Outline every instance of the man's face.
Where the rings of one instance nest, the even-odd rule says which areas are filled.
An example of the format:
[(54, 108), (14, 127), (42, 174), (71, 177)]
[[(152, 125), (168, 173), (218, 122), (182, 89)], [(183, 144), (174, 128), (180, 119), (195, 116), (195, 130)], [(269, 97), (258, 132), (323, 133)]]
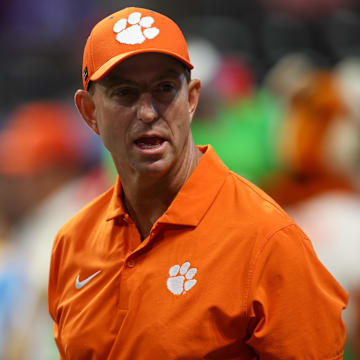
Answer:
[(183, 160), (186, 152), (191, 143), (190, 126), (193, 114), (197, 103), (200, 85), (198, 80), (186, 81), (184, 68), (181, 63), (169, 56), (160, 54), (149, 53), (134, 56), (119, 64), (107, 77), (96, 84), (93, 99), (95, 106), (94, 114), (98, 132), (102, 138), (104, 144), (112, 155), (119, 174), (134, 173), (150, 175), (155, 174), (163, 175), (167, 173)]

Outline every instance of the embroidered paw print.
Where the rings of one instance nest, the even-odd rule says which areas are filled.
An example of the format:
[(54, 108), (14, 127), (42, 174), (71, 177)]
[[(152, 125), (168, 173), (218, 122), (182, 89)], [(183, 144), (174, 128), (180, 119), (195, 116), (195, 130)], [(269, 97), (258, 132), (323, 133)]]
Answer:
[(170, 277), (167, 280), (167, 287), (169, 291), (175, 295), (179, 295), (184, 294), (192, 288), (196, 284), (197, 280), (193, 278), (197, 272), (197, 268), (190, 268), (190, 262), (184, 262), (181, 267), (177, 264), (173, 266), (169, 269), (169, 273)]
[(124, 18), (117, 21), (114, 25), (113, 29), (116, 34), (117, 32), (116, 39), (121, 43), (131, 45), (139, 44), (143, 43), (147, 39), (152, 39), (156, 37), (161, 31), (157, 28), (151, 26), (154, 22), (154, 18), (148, 16), (142, 17), (142, 14), (139, 12), (134, 12), (129, 15), (128, 19)]

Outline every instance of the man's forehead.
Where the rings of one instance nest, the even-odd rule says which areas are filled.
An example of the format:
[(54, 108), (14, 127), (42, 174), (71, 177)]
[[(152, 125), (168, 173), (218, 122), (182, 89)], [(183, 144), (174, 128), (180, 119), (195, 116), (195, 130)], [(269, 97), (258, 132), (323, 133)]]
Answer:
[(142, 76), (158, 78), (157, 77), (173, 76), (177, 77), (184, 73), (185, 69), (183, 64), (176, 59), (168, 55), (153, 53), (147, 53), (145, 54), (141, 54), (135, 55), (125, 60), (114, 67), (100, 82), (105, 83), (123, 80), (130, 80), (135, 77), (138, 78)]

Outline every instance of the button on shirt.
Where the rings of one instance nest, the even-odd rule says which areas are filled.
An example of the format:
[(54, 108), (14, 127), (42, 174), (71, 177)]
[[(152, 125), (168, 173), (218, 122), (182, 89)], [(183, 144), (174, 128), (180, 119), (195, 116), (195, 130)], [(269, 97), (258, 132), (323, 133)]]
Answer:
[[(53, 246), (49, 285), (49, 309), (54, 322), (54, 333), (61, 359), (107, 359), (111, 360), (148, 359), (342, 359), (345, 336), (341, 313), (347, 302), (347, 294), (317, 259), (310, 241), (276, 203), (255, 186), (228, 170), (211, 147), (200, 147), (204, 155), (193, 173), (162, 217), (154, 225), (150, 235), (142, 242), (137, 228), (125, 211), (121, 199), (122, 188), (119, 178), (113, 188), (89, 204), (60, 230)], [(78, 274), (81, 281), (90, 280), (79, 289), (75, 286)]]

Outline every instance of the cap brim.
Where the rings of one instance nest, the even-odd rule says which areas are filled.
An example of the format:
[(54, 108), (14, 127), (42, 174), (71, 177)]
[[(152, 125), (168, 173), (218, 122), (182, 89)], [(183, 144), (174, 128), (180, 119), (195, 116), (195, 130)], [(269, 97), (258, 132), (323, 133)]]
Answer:
[(168, 55), (173, 57), (177, 59), (186, 65), (190, 70), (193, 69), (193, 65), (186, 59), (172, 52), (161, 49), (153, 48), (147, 49), (141, 49), (134, 51), (129, 52), (118, 55), (112, 58), (104, 64), (96, 71), (92, 75), (89, 80), (94, 81), (99, 80), (102, 78), (118, 64), (127, 59), (133, 56), (144, 53), (159, 53)]

